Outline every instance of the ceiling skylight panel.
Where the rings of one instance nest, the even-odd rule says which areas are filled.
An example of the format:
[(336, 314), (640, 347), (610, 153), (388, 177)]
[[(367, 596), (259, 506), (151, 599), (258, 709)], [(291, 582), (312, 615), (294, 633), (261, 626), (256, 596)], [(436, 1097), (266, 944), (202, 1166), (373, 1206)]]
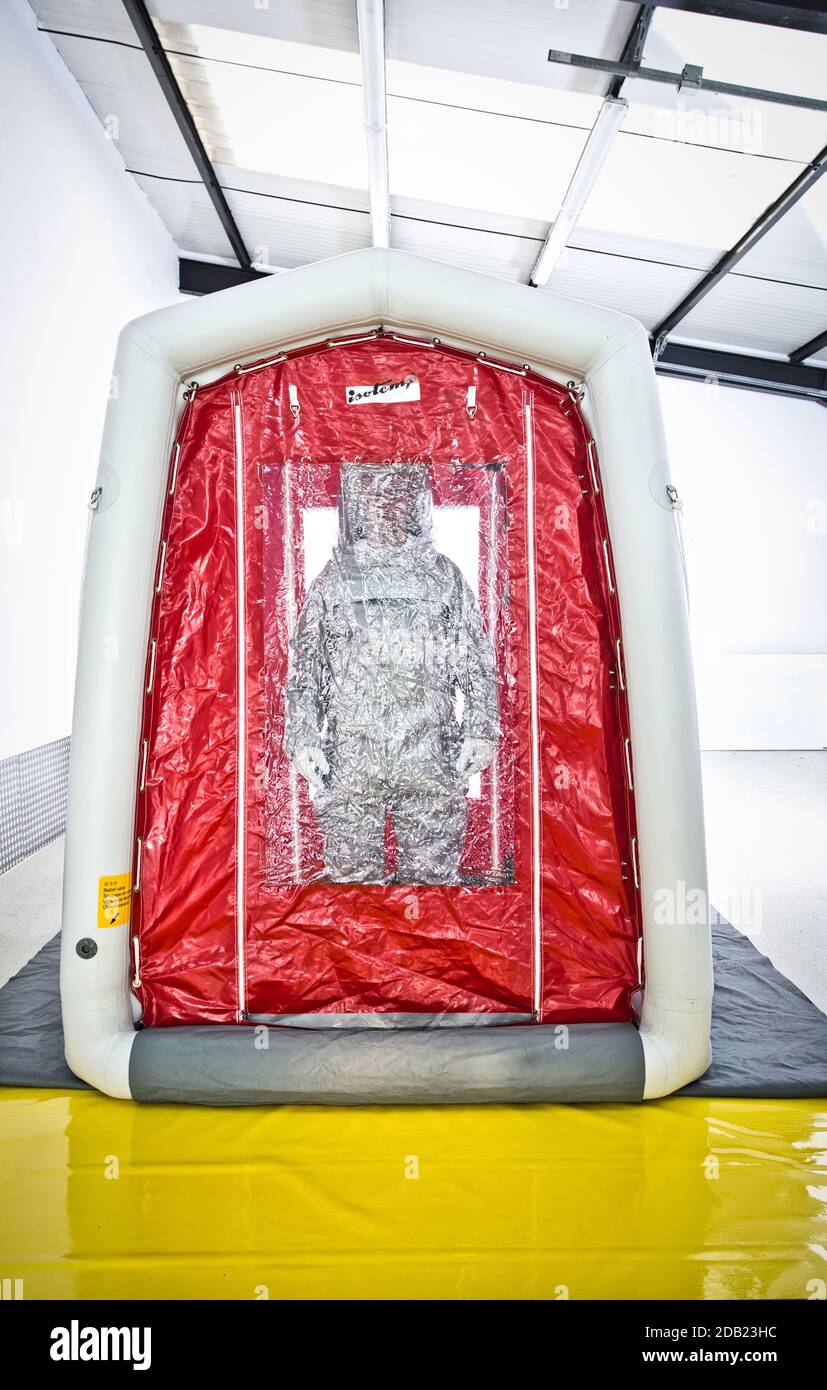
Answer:
[[(213, 28), (216, 32), (239, 33), (256, 40), (283, 40), (309, 47), (357, 52), (358, 42), (354, 0), (149, 0), (155, 28)], [(113, 0), (104, 0), (112, 8)]]
[(552, 88), (524, 82), (519, 82), (388, 59), (386, 65), (388, 95), (441, 105), (456, 106), (514, 117), (522, 117), (545, 123), (591, 128), (602, 98), (593, 94)]
[[(827, 179), (821, 178), (741, 261), (737, 269), (741, 274), (794, 282), (827, 289)], [(827, 326), (827, 304), (823, 315)]]
[(655, 12), (645, 51), (645, 66), (680, 70), (687, 63), (703, 66), (705, 78), (823, 99), (827, 66), (827, 36), (803, 31), (669, 9), (658, 8)]
[(367, 179), (361, 86), (222, 62), (190, 58), (175, 58), (172, 65), (211, 157), (224, 163), (297, 178), (359, 188), (365, 187)]
[(388, 57), (432, 67), (602, 95), (606, 83), (600, 76), (571, 69), (553, 69), (546, 60), (549, 46), (614, 58), (621, 50), (637, 9), (630, 4), (598, 0), (508, 0), (508, 4), (482, 0), (386, 0), (386, 45)]
[(660, 142), (623, 132), (616, 138), (598, 180), (581, 215), (579, 226), (689, 246), (728, 249), (764, 210), (799, 173), (799, 166), (776, 160), (752, 160), (728, 151)]
[(827, 313), (827, 291), (734, 274), (727, 276), (702, 299), (675, 330), (674, 338), (690, 342), (718, 342), (742, 351), (786, 355), (824, 330)]
[(639, 80), (624, 83), (623, 96), (631, 105), (624, 126), (624, 132), (643, 135), (666, 143), (691, 144), (729, 150), (756, 158), (784, 159), (806, 164), (827, 144), (827, 115), (798, 108), (729, 97), (718, 93), (684, 89), (680, 91)]
[(464, 109), (449, 109), (388, 97), (388, 133), (391, 193), (464, 208), (476, 208), (551, 221), (557, 212), (586, 139), (586, 130), (512, 119)]
[(299, 43), (198, 24), (175, 24), (156, 21), (157, 31), (169, 55), (180, 53), (249, 68), (288, 72), (294, 75), (361, 84), (361, 74), (359, 53), (304, 43)]

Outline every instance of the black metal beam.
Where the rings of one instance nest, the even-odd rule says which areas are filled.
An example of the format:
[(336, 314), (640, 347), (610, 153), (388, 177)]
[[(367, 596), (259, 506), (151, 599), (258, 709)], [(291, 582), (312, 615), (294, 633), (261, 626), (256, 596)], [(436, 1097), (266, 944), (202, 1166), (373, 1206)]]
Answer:
[(784, 360), (767, 359), (723, 350), (669, 343), (654, 364), (659, 374), (698, 380), (713, 380), (721, 384), (800, 398), (817, 400), (827, 405), (827, 369), (801, 366)]
[(798, 364), (815, 355), (823, 349), (827, 348), (827, 332), (824, 332), (810, 340), (806, 343), (789, 354), (789, 361), (794, 364)]
[(796, 5), (789, 5), (780, 0), (711, 0), (664, 0), (659, 0), (660, 5), (664, 8), (693, 12), (713, 17), (746, 21), (775, 27), (827, 34), (827, 10), (815, 0), (812, 4), (805, 0)]
[(681, 72), (650, 67), (549, 48), (548, 59), (550, 63), (587, 71), (609, 74), (624, 79), (631, 78), (674, 87), (679, 91), (684, 89), (718, 94), (827, 113), (827, 100), (802, 96), (792, 93), (754, 87), (705, 78), (701, 66), (687, 64)]
[[(640, 64), (644, 46), (655, 11), (655, 3), (645, 3), (640, 6), (638, 13), (629, 33), (620, 58), (621, 63), (636, 67)], [(614, 75), (610, 83), (606, 95), (615, 99), (619, 98), (626, 79), (625, 77)]]
[(252, 267), (251, 259), (189, 109), (143, 0), (121, 0), (155, 75), (230, 243), (241, 267), (247, 271)]
[(764, 212), (733, 247), (721, 256), (714, 266), (663, 320), (654, 331), (656, 355), (660, 354), (664, 343), (669, 334), (710, 291), (772, 228), (809, 190), (827, 170), (827, 146)]
[(195, 260), (183, 256), (179, 261), (179, 288), (182, 293), (197, 295), (208, 294), (266, 277), (267, 273), (255, 270)]

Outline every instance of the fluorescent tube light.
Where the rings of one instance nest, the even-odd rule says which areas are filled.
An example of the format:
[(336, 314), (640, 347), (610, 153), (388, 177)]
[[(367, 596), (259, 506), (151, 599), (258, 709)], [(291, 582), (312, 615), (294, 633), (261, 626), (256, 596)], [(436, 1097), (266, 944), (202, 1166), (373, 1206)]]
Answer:
[(607, 156), (615, 135), (628, 111), (628, 103), (621, 98), (606, 98), (603, 103), (581, 154), (557, 216), (551, 227), (530, 277), (532, 285), (539, 286), (547, 283), (587, 200)]

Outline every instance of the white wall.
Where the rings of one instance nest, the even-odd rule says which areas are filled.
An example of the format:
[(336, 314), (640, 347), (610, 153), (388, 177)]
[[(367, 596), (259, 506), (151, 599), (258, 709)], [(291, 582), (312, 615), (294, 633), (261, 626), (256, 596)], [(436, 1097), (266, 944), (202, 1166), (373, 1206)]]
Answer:
[(707, 748), (822, 748), (827, 746), (827, 409), (819, 404), (702, 383), (660, 379), (673, 475), (685, 503), (684, 521), (690, 577), (691, 613), (702, 745)]
[(168, 234), (125, 170), (118, 154), (46, 35), (39, 34), (26, 0), (4, 0), (0, 8), (0, 182), (4, 193), (0, 224), (0, 281), (3, 305), (0, 332), (0, 758), (69, 734), (80, 580), (88, 513), (86, 504), (94, 481), (117, 333), (126, 320), (178, 299), (176, 250)]

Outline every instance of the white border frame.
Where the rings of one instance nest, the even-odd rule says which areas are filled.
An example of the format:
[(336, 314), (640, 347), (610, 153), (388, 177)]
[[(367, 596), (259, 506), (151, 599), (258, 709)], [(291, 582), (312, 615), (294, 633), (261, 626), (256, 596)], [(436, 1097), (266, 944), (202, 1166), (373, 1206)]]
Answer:
[[(707, 890), (699, 749), (686, 606), (673, 517), (665, 491), (669, 477), (659, 399), (647, 336), (639, 323), (623, 315), (395, 251), (362, 250), (156, 312), (129, 324), (121, 334), (115, 366), (118, 393), (108, 406), (98, 482), (103, 491), (91, 526), (77, 672), (66, 839), (61, 986), (66, 1056), (75, 1073), (109, 1095), (129, 1097), (129, 1055), (134, 1038), (129, 927), (97, 930), (98, 877), (131, 870), (142, 698), (152, 596), (170, 456), (185, 382), (213, 380), (234, 366), (335, 335), (384, 326), (530, 366), (556, 381), (573, 378), (585, 386), (584, 410), (597, 440), (623, 630), (624, 673), (631, 720), (646, 979), (641, 1024), (648, 1098), (667, 1094), (700, 1075), (708, 1065), (712, 981), (708, 925), (662, 920), (664, 905)], [(77, 954), (77, 942), (91, 936), (98, 948), (91, 960)]]

